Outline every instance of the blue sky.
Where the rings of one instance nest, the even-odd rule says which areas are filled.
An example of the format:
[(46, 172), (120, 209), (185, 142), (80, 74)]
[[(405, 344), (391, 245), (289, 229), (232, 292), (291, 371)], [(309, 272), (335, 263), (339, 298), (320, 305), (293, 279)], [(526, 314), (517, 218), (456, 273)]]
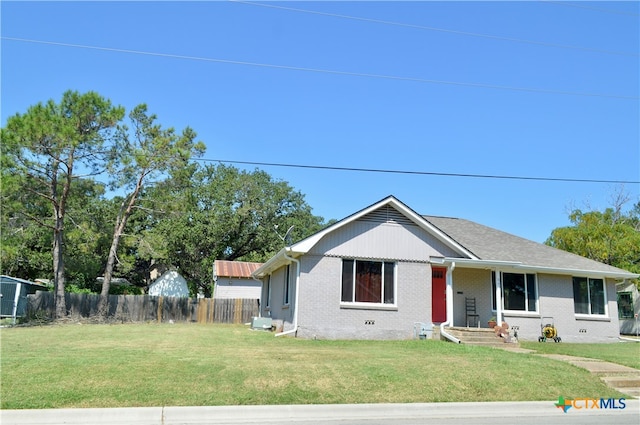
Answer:
[[(640, 199), (639, 2), (230, 2), (1, 2), (1, 124), (9, 117), (47, 99), (59, 100), (65, 90), (95, 91), (128, 109), (144, 102), (164, 126), (192, 127), (207, 146), (207, 159), (439, 173), (630, 181), (622, 188), (635, 202)], [(500, 179), (344, 171), (261, 166), (266, 172), (301, 191), (317, 216), (340, 219), (392, 194), (421, 214), (463, 217), (542, 243), (554, 228), (568, 224), (567, 215), (571, 208), (602, 209), (609, 205), (619, 184)], [(251, 170), (255, 165), (236, 165)]]

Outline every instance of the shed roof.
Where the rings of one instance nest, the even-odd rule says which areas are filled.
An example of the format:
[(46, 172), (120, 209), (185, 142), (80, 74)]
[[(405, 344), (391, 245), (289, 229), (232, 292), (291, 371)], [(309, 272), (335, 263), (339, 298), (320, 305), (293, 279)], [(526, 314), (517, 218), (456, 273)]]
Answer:
[(4, 283), (20, 283), (43, 288), (47, 288), (45, 287), (47, 286), (40, 283), (34, 282), (19, 278), (9, 276), (5, 275), (1, 275), (0, 277), (0, 281)]
[(238, 278), (251, 278), (252, 273), (260, 267), (264, 263), (220, 260), (215, 260), (215, 276)]

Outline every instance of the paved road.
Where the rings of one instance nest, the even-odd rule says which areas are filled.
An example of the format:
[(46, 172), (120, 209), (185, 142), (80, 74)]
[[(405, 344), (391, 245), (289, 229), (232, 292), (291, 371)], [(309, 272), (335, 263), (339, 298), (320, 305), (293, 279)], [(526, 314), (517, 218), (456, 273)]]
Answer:
[(640, 421), (640, 401), (627, 399), (625, 409), (570, 409), (566, 414), (554, 406), (554, 401), (542, 402), (443, 403), (406, 404), (334, 405), (262, 406), (190, 407), (168, 407), (101, 409), (4, 410), (0, 412), (0, 422), (4, 425), (106, 425), (192, 425), (209, 424), (214, 425), (302, 423), (306, 425), (415, 425), (436, 424), (443, 425), (482, 424), (500, 425), (505, 424), (532, 425), (547, 424), (638, 425)]

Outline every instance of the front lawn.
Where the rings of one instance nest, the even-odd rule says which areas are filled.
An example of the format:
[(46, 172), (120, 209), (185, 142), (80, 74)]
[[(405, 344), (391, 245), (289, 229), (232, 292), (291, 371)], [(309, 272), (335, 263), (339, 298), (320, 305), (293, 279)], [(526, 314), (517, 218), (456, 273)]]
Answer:
[(599, 398), (624, 397), (584, 370), (566, 363), (554, 361), (531, 354), (518, 354), (496, 349), (455, 344), (438, 341), (318, 341), (274, 337), (272, 333), (248, 330), (245, 326), (180, 324), (76, 325), (1, 328), (1, 409), (32, 408), (159, 406), (247, 405), (252, 404), (365, 403), (556, 400), (558, 396)]

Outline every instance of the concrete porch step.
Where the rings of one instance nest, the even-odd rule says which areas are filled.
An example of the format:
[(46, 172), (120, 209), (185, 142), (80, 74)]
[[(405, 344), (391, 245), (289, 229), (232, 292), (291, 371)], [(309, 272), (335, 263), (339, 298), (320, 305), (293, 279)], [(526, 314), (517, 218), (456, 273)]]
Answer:
[(496, 336), (494, 330), (486, 328), (467, 328), (453, 327), (451, 328), (447, 328), (447, 332), (461, 341), (461, 343), (471, 345), (492, 346), (497, 347), (506, 345), (519, 346), (515, 343), (506, 343), (503, 338)]
[(601, 379), (611, 386), (618, 388), (635, 388), (640, 389), (640, 375), (635, 376), (614, 376), (602, 377)]

